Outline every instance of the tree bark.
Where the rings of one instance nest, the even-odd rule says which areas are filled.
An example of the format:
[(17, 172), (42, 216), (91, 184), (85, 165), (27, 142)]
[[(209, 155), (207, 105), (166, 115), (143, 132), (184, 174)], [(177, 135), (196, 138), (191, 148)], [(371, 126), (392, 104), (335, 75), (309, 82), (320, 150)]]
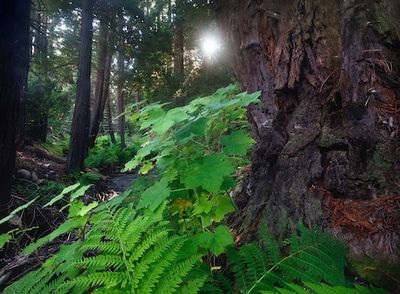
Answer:
[(175, 5), (176, 15), (174, 27), (174, 71), (175, 75), (179, 82), (183, 81), (184, 75), (184, 31), (183, 24), (184, 22), (182, 14), (183, 4), (182, 0), (178, 0)]
[(122, 11), (119, 15), (119, 32), (122, 39), (119, 48), (117, 65), (118, 67), (118, 73), (117, 96), (117, 104), (118, 124), (118, 132), (120, 136), (121, 144), (121, 148), (125, 148), (125, 115), (120, 115), (125, 112), (124, 87), (124, 45), (123, 30), (123, 16)]
[(107, 99), (107, 111), (106, 115), (107, 121), (107, 127), (110, 138), (112, 143), (115, 144), (116, 142), (112, 120), (112, 111), (111, 107), (110, 96), (108, 92)]
[(29, 56), (30, 40), (29, 36), (30, 14), (31, 1), (25, 0), (20, 0), (16, 1), (0, 1), (0, 218), (4, 217), (8, 210), (8, 206), (10, 199), (10, 192), (13, 172), (15, 167), (16, 147), (16, 135), (19, 116), (19, 107), (21, 95), (24, 95), (28, 69), (29, 65)]
[[(371, 257), (391, 258), (399, 255), (399, 232), (382, 229), (368, 235), (359, 236), (356, 228), (358, 224), (351, 228), (332, 222), (337, 211), (327, 204), (332, 199), (343, 202), (346, 208), (356, 204), (367, 206), (374, 198), (384, 199), (388, 195), (398, 195), (400, 159), (399, 132), (400, 117), (399, 112), (400, 92), (399, 35), (400, 4), (395, 1), (352, 0), (348, 1), (258, 0), (245, 1), (235, 0), (220, 0), (217, 10), (220, 24), (225, 32), (233, 68), (243, 89), (250, 92), (261, 90), (263, 106), (249, 106), (248, 115), (256, 141), (252, 156), (252, 170), (248, 180), (247, 195), (239, 202), (240, 210), (233, 220), (233, 225), (239, 234), (246, 232), (254, 232), (261, 219), (265, 220), (274, 234), (282, 239), (295, 229), (300, 221), (309, 226), (328, 228), (348, 243), (353, 253), (364, 252)], [(372, 215), (364, 215), (366, 222)]]
[(71, 132), (71, 139), (67, 162), (67, 170), (70, 172), (83, 169), (84, 165), (84, 160), (88, 151), (90, 119), (90, 78), (91, 68), (92, 48), (93, 26), (93, 8), (95, 0), (83, 0), (80, 53), (80, 57), (78, 73), (78, 83), (76, 100)]
[[(109, 30), (106, 21), (105, 17), (102, 17), (100, 23), (99, 49), (98, 58), (97, 78), (95, 90), (95, 99), (94, 106), (91, 117), (91, 125), (89, 139), (89, 147), (93, 147), (95, 144), (96, 138), (98, 134), (101, 120), (103, 116), (105, 103), (104, 88), (106, 85), (106, 80), (105, 80), (108, 54), (109, 55), (108, 45), (108, 38)], [(107, 70), (111, 70), (109, 67)]]

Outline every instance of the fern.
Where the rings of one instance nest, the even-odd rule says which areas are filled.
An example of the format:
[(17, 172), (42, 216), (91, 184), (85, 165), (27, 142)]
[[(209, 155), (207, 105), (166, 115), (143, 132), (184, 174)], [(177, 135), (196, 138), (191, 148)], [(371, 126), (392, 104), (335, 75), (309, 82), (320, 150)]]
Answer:
[[(62, 246), (58, 254), (48, 259), (42, 267), (28, 274), (7, 288), (4, 293), (86, 293), (90, 292), (101, 293), (156, 293), (197, 293), (204, 283), (207, 276), (200, 272), (194, 275), (192, 270), (201, 260), (201, 256), (186, 253), (184, 246), (188, 239), (172, 234), (168, 228), (168, 222), (163, 221), (153, 213), (136, 217), (136, 212), (130, 208), (119, 208), (107, 207), (96, 214), (91, 221), (91, 227), (84, 240), (78, 241), (72, 244)], [(188, 274), (192, 274), (189, 281)]]
[[(243, 293), (361, 293), (361, 288), (346, 288), (344, 272), (345, 260), (345, 248), (341, 243), (328, 234), (300, 227), (300, 234), (292, 236), (290, 240), (290, 249), (287, 256), (281, 257), (278, 243), (270, 237), (265, 227), (261, 227), (260, 233), (261, 246), (255, 243), (243, 245), (239, 250), (232, 249), (228, 250), (228, 258), (233, 266), (231, 270), (236, 278), (237, 288)], [(375, 293), (366, 288), (362, 288), (363, 293)]]

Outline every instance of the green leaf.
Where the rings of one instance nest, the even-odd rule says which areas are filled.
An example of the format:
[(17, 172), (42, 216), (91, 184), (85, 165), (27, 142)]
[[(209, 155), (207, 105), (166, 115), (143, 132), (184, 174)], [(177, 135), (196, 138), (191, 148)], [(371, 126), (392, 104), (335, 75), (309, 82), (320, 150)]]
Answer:
[(126, 163), (124, 169), (122, 169), (122, 172), (127, 172), (132, 170), (136, 168), (141, 162), (141, 160), (138, 160), (135, 156), (135, 158)]
[(237, 131), (236, 131), (229, 135), (223, 137), (222, 139), (222, 143), (224, 146), (223, 152), (228, 155), (237, 155), (241, 156), (246, 154), (247, 150), (253, 145), (254, 141), (248, 134), (241, 130)]
[(165, 116), (155, 123), (154, 122), (153, 130), (158, 134), (164, 134), (176, 123), (181, 122), (188, 119), (189, 117), (186, 112), (184, 108), (175, 108), (168, 111)]
[(191, 136), (200, 136), (205, 134), (208, 124), (208, 119), (206, 118), (200, 118), (196, 120), (189, 123), (185, 125), (176, 132), (176, 136), (178, 140), (181, 140)]
[(82, 196), (84, 196), (87, 190), (93, 186), (92, 184), (84, 186), (81, 187), (77, 190), (72, 193), (70, 198), (70, 202), (71, 202)]
[(150, 161), (147, 162), (143, 165), (139, 171), (140, 174), (145, 175), (152, 169), (153, 169), (154, 166), (152, 162)]
[(23, 205), (20, 206), (13, 210), (9, 215), (4, 218), (0, 220), (0, 224), (7, 222), (9, 220), (15, 215), (19, 212), (25, 209), (30, 206), (33, 202), (35, 202), (38, 197), (36, 197), (36, 198)]
[(219, 195), (215, 197), (215, 208), (216, 206), (215, 215), (215, 219), (218, 223), (219, 222), (223, 220), (226, 214), (230, 213), (235, 211), (235, 207), (232, 202), (231, 198), (225, 195)]
[(201, 187), (206, 190), (210, 192), (218, 192), (220, 188), (224, 178), (233, 172), (234, 168), (229, 160), (225, 155), (221, 154), (196, 159), (190, 162), (189, 163), (185, 171), (181, 176), (181, 181), (185, 186), (187, 188), (191, 189)]
[(152, 186), (145, 190), (142, 194), (137, 208), (140, 209), (145, 207), (149, 207), (152, 211), (155, 211), (164, 200), (170, 196), (171, 190), (169, 187), (169, 184), (168, 179), (163, 178), (158, 182), (157, 182)]
[(206, 213), (206, 214), (210, 212), (213, 206), (213, 203), (210, 199), (209, 201), (207, 196), (203, 194), (204, 195), (201, 195), (197, 201), (194, 209), (193, 210), (193, 214), (196, 215), (204, 213)]
[(237, 97), (240, 101), (241, 102), (237, 104), (240, 106), (245, 107), (252, 103), (256, 103), (260, 102), (259, 98), (261, 95), (261, 91), (259, 91), (249, 94), (247, 92), (241, 93), (235, 96), (236, 99)]
[(99, 203), (95, 201), (96, 202), (93, 202), (86, 206), (82, 207), (78, 213), (79, 216), (84, 216), (90, 211), (97, 207)]
[(12, 239), (12, 236), (11, 235), (7, 233), (8, 234), (1, 234), (0, 237), (0, 249), (3, 248), (4, 245)]
[(52, 199), (47, 203), (43, 206), (44, 208), (50, 206), (51, 206), (55, 203), (62, 199), (64, 195), (65, 195), (77, 189), (80, 185), (80, 183), (77, 183), (75, 184), (65, 188), (61, 193)]
[(224, 252), (224, 251), (229, 245), (233, 244), (233, 239), (232, 235), (227, 226), (221, 225), (216, 228), (214, 233), (209, 232), (205, 232), (199, 235), (198, 238), (199, 246), (203, 248), (208, 249), (217, 256)]

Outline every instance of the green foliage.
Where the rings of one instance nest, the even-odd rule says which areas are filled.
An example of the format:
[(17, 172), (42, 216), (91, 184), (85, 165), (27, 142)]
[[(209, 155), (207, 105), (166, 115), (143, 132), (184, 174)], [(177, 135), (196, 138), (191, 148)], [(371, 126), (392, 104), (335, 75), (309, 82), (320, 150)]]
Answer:
[(132, 158), (135, 154), (141, 143), (134, 138), (127, 148), (121, 149), (120, 144), (113, 144), (108, 136), (104, 135), (97, 138), (95, 147), (91, 149), (88, 156), (85, 161), (85, 165), (88, 167), (99, 168), (109, 168), (117, 164), (124, 164)]
[[(28, 274), (18, 281), (7, 288), (4, 293), (86, 293), (90, 291), (101, 293), (196, 293), (206, 280), (208, 274), (200, 268), (201, 254), (187, 250), (187, 244), (192, 242), (189, 238), (173, 234), (169, 227), (169, 223), (163, 220), (160, 213), (146, 213), (139, 215), (130, 207), (119, 208), (108, 205), (102, 205), (91, 217), (78, 224), (78, 216), (73, 216), (63, 224), (64, 228), (59, 228), (47, 237), (48, 241), (57, 234), (66, 232), (74, 228), (85, 228), (81, 225), (86, 221), (90, 228), (81, 239), (71, 244), (62, 246), (58, 253), (48, 259), (41, 268)], [(30, 246), (24, 252), (30, 253), (37, 249), (43, 242), (38, 245)]]
[(340, 242), (329, 235), (315, 230), (310, 230), (300, 226), (300, 234), (292, 236), (289, 241), (290, 247), (288, 253), (282, 256), (278, 245), (274, 239), (270, 237), (264, 226), (260, 229), (261, 246), (256, 243), (245, 244), (238, 250), (231, 248), (228, 252), (229, 260), (232, 264), (232, 271), (236, 278), (236, 287), (243, 293), (342, 293), (384, 293), (384, 291), (378, 292), (374, 289), (363, 288), (358, 286), (354, 288), (345, 281), (344, 269), (345, 263), (345, 248)]
[(189, 230), (208, 227), (223, 220), (226, 214), (235, 210), (227, 192), (234, 184), (234, 172), (241, 165), (248, 164), (247, 152), (254, 141), (250, 137), (245, 115), (247, 104), (258, 102), (259, 92), (251, 94), (239, 93), (236, 85), (231, 85), (217, 91), (211, 96), (195, 99), (186, 106), (166, 110), (167, 104), (154, 103), (143, 107), (141, 111), (134, 114), (129, 120), (139, 128), (143, 143), (134, 158), (125, 165), (124, 171), (129, 171), (141, 166), (139, 173), (151, 175), (153, 180), (141, 192), (139, 203), (140, 208), (148, 207), (154, 211), (165, 199), (172, 202), (171, 207), (178, 212), (178, 223), (183, 215), (187, 216), (185, 228)]

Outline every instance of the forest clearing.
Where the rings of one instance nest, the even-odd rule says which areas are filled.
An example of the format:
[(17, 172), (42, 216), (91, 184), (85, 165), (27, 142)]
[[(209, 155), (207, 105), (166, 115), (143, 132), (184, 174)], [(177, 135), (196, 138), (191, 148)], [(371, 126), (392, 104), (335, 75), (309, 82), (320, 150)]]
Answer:
[(0, 294), (84, 293), (189, 294), (226, 293), (371, 294), (400, 293), (400, 0), (344, 0), (328, 1), (306, 0), (12, 0), (0, 0)]

